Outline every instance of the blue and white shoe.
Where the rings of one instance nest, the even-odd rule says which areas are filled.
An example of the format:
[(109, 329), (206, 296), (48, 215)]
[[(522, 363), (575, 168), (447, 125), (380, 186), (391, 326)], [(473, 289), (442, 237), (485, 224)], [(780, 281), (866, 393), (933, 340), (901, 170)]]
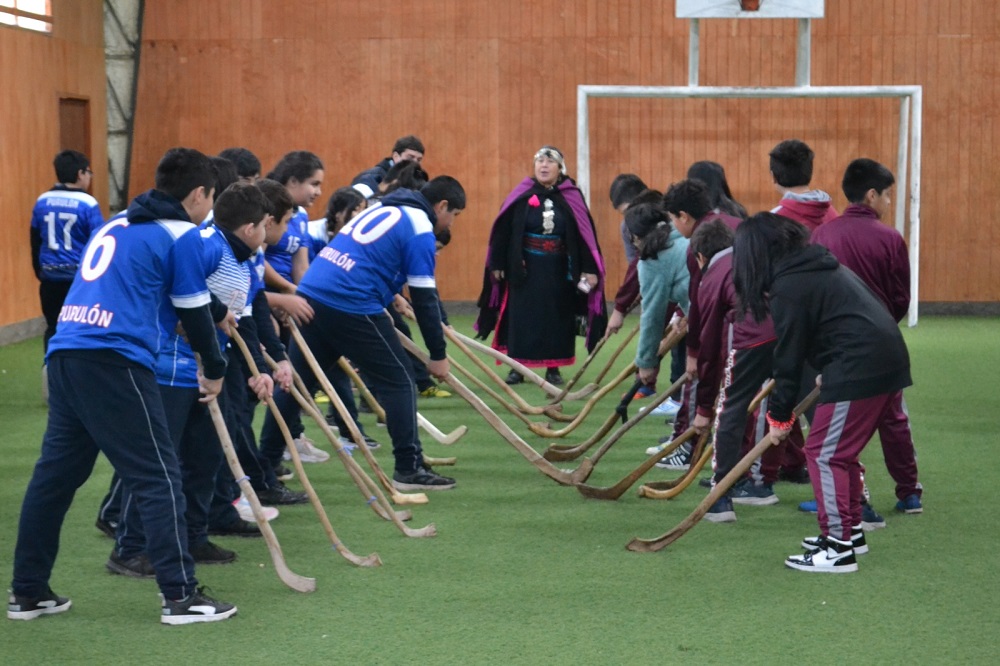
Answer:
[(813, 499), (799, 504), (798, 509), (803, 512), (810, 513), (817, 513), (818, 509), (817, 500)]
[[(675, 419), (681, 408), (681, 404), (675, 401), (671, 398), (669, 398), (652, 410), (652, 414), (656, 416), (661, 416), (671, 421)], [(646, 411), (648, 407), (640, 408), (640, 411)]]

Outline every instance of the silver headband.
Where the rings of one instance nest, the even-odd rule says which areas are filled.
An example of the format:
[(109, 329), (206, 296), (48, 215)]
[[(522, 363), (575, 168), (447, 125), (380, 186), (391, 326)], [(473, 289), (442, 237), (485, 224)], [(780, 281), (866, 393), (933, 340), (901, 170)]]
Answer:
[(551, 147), (543, 147), (535, 153), (533, 160), (536, 161), (544, 157), (550, 158), (558, 163), (560, 167), (560, 173), (566, 175), (567, 172), (563, 155), (556, 149)]

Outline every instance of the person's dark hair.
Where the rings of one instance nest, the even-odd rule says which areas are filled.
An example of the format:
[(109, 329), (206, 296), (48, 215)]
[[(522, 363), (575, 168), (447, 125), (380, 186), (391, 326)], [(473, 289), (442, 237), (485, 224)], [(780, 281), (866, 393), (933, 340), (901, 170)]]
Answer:
[(178, 147), (169, 149), (160, 160), (155, 173), (155, 189), (165, 193), (180, 201), (184, 200), (192, 191), (199, 187), (203, 187), (207, 196), (215, 186), (217, 179), (216, 169), (209, 158), (199, 151), (189, 148)]
[(238, 228), (248, 224), (256, 225), (263, 221), (265, 215), (269, 212), (270, 206), (262, 191), (255, 184), (236, 182), (230, 185), (216, 198), (213, 209), (213, 223), (218, 226), (231, 232), (235, 232)]
[(665, 212), (663, 205), (663, 194), (657, 190), (653, 189), (645, 189), (634, 197), (630, 204), (632, 206), (642, 204), (650, 204), (655, 206)]
[(318, 170), (324, 169), (323, 164), (317, 155), (308, 151), (294, 151), (288, 153), (281, 158), (272, 171), (267, 174), (267, 178), (277, 181), (283, 185), (287, 185), (292, 178), (300, 182), (305, 182)]
[(776, 264), (786, 257), (799, 251), (808, 245), (810, 232), (807, 227), (791, 219), (768, 212), (761, 212), (752, 216), (737, 227), (733, 247), (733, 281), (741, 312), (750, 314), (758, 323), (768, 317), (768, 296)]
[(420, 190), (429, 180), (429, 176), (419, 163), (408, 160), (404, 160), (393, 165), (387, 172), (379, 186), (380, 193), (384, 195), (399, 189)]
[(697, 161), (690, 166), (687, 173), (687, 179), (699, 179), (706, 184), (708, 188), (710, 205), (712, 209), (717, 209), (724, 213), (743, 219), (747, 217), (747, 210), (734, 199), (723, 168), (719, 163), (711, 161)]
[(407, 135), (396, 140), (392, 150), (393, 153), (401, 154), (407, 150), (413, 150), (423, 154), (426, 152), (423, 144), (419, 138), (414, 135)]
[(72, 150), (64, 150), (57, 154), (53, 161), (56, 178), (58, 183), (67, 183), (71, 184), (77, 182), (79, 171), (86, 171), (90, 166), (89, 160), (83, 153)]
[(220, 157), (210, 156), (209, 158), (216, 169), (217, 175), (217, 179), (214, 191), (218, 194), (226, 190), (232, 184), (239, 180), (239, 175), (235, 166), (230, 160)]
[(293, 211), (296, 207), (294, 202), (284, 185), (274, 180), (265, 178), (259, 180), (254, 184), (261, 191), (264, 196), (268, 206), (267, 212), (273, 216), (277, 222), (280, 222), (289, 211)]
[(770, 168), (775, 183), (782, 187), (788, 188), (809, 185), (812, 179), (814, 152), (806, 143), (797, 139), (784, 140), (776, 145), (769, 154), (770, 160)]
[(448, 201), (448, 211), (464, 210), (466, 205), (466, 195), (464, 189), (458, 180), (450, 176), (442, 175), (431, 180), (419, 190), (432, 205), (444, 200)]
[(700, 254), (709, 262), (717, 253), (733, 245), (734, 233), (732, 229), (720, 219), (715, 219), (707, 223), (700, 225), (694, 232), (690, 240), (690, 252), (695, 255)]
[(887, 167), (873, 160), (865, 158), (859, 158), (851, 162), (845, 171), (842, 183), (842, 190), (850, 203), (859, 203), (863, 202), (865, 195), (869, 190), (873, 189), (880, 194), (893, 185), (895, 181), (893, 174)]
[(643, 191), (648, 189), (646, 185), (638, 175), (630, 173), (623, 173), (615, 177), (610, 186), (609, 195), (613, 207), (617, 209), (623, 204), (632, 204), (635, 197)]
[(332, 229), (336, 222), (336, 216), (340, 213), (350, 213), (367, 200), (359, 191), (352, 187), (343, 187), (336, 190), (329, 199), (326, 210), (326, 217), (328, 229)]
[(647, 203), (630, 205), (625, 214), (625, 223), (628, 230), (637, 241), (636, 245), (639, 252), (639, 260), (656, 258), (659, 252), (672, 246), (670, 235), (673, 229), (665, 212), (661, 207)]
[(234, 164), (239, 177), (244, 178), (252, 178), (260, 175), (262, 166), (260, 160), (248, 149), (240, 147), (232, 147), (224, 150), (219, 153), (219, 157), (229, 160)]
[(446, 229), (442, 231), (435, 234), (435, 238), (438, 245), (438, 249), (445, 248), (452, 240), (451, 229)]
[(671, 214), (678, 215), (682, 212), (686, 212), (697, 221), (706, 216), (712, 209), (710, 198), (707, 185), (699, 180), (687, 179), (670, 185), (663, 197), (663, 207)]

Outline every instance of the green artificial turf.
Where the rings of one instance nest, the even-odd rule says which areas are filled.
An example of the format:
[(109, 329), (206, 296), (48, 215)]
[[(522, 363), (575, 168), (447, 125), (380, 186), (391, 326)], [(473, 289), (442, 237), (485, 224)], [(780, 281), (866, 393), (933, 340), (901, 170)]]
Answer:
[[(333, 551), (310, 506), (284, 507), (273, 525), (292, 571), (317, 578), (316, 593), (296, 594), (277, 580), (262, 540), (217, 539), (240, 554), (237, 564), (199, 568), (199, 576), (215, 596), (239, 605), (237, 618), (210, 626), (166, 627), (159, 625), (155, 583), (112, 576), (103, 567), (112, 543), (93, 527), (98, 502), (106, 489), (111, 469), (102, 458), (67, 515), (52, 587), (75, 602), (71, 612), (30, 622), (0, 621), (0, 651), (4, 663), (81, 663), (620, 664), (624, 663), (781, 664), (996, 663), (1000, 624), (997, 543), (998, 414), (993, 380), (998, 367), (998, 320), (924, 318), (916, 329), (906, 330), (916, 385), (907, 392), (925, 496), (922, 516), (895, 514), (893, 488), (876, 441), (863, 454), (873, 505), (887, 517), (888, 527), (868, 535), (871, 553), (860, 558), (860, 572), (843, 576), (807, 575), (782, 567), (802, 537), (816, 533), (815, 517), (796, 511), (797, 503), (812, 497), (809, 486), (778, 484), (779, 505), (737, 508), (737, 524), (700, 524), (664, 552), (637, 555), (623, 548), (633, 536), (657, 536), (688, 515), (705, 492), (694, 486), (672, 502), (638, 499), (633, 488), (615, 503), (590, 500), (542, 475), (458, 398), (419, 400), (419, 410), (445, 433), (464, 423), (470, 432), (451, 448), (422, 437), (429, 456), (457, 456), (455, 491), (430, 494), (430, 504), (413, 507), (413, 527), (436, 523), (437, 538), (410, 539), (370, 511), (336, 459), (306, 468), (339, 537), (359, 556), (377, 551), (385, 563), (380, 569), (357, 569)], [(0, 570), (9, 578), (20, 502), (39, 448), (47, 416), (39, 388), (40, 339), (0, 348), (0, 445), (3, 481), (0, 485)], [(665, 427), (645, 420), (603, 458), (588, 481), (593, 485), (611, 485), (634, 468)], [(595, 431), (625, 389), (615, 390), (564, 443), (578, 443)], [(488, 397), (485, 401), (539, 453), (552, 441), (535, 436)], [(368, 414), (362, 418), (369, 433), (385, 443), (376, 456), (391, 470), (388, 436)], [(533, 405), (544, 402), (537, 387), (517, 388)], [(645, 480), (672, 478), (678, 473), (653, 470)], [(469, 332), (472, 320), (456, 316), (456, 328)], [(594, 375), (609, 354), (604, 351), (587, 373)], [(310, 426), (311, 438), (322, 444), (318, 429)], [(583, 402), (565, 405), (574, 414)]]

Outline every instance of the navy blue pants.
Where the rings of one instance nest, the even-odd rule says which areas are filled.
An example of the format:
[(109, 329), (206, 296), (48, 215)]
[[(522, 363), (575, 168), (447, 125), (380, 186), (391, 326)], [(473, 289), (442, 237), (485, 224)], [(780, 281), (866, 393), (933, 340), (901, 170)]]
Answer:
[[(411, 473), (423, 465), (422, 448), (417, 435), (416, 410), (416, 391), (410, 362), (399, 340), (391, 318), (383, 313), (371, 315), (356, 315), (336, 310), (311, 299), (307, 299), (315, 312), (314, 320), (301, 328), (303, 337), (322, 368), (332, 368), (341, 356), (346, 356), (370, 377), (386, 415), (386, 425), (393, 444), (396, 471)], [(276, 464), (285, 445), (275, 419), (268, 412), (261, 435), (261, 448)], [(288, 353), (294, 368), (302, 377), (309, 391), (315, 392), (318, 382), (294, 339)], [(291, 395), (276, 388), (273, 398), (285, 420), (300, 410)]]
[[(159, 388), (172, 445), (180, 464), (183, 494), (186, 502), (186, 516), (188, 542), (191, 546), (200, 545), (207, 541), (208, 514), (215, 488), (216, 474), (224, 459), (223, 452), (207, 406), (199, 401), (200, 393), (197, 387), (173, 387), (160, 385)], [(123, 496), (121, 516), (117, 531), (117, 550), (122, 559), (129, 559), (146, 551), (147, 535), (145, 524), (137, 509), (135, 494), (127, 489)]]
[(45, 594), (58, 551), (62, 524), (77, 489), (89, 478), (99, 451), (104, 453), (118, 473), (147, 529), (147, 549), (161, 592), (169, 599), (183, 598), (197, 587), (193, 561), (188, 551), (185, 505), (178, 462), (169, 435), (159, 392), (152, 370), (131, 363), (116, 353), (102, 350), (55, 353), (49, 359), (50, 408), (42, 449), (23, 501), (14, 560), (12, 591), (17, 595), (33, 597)]

